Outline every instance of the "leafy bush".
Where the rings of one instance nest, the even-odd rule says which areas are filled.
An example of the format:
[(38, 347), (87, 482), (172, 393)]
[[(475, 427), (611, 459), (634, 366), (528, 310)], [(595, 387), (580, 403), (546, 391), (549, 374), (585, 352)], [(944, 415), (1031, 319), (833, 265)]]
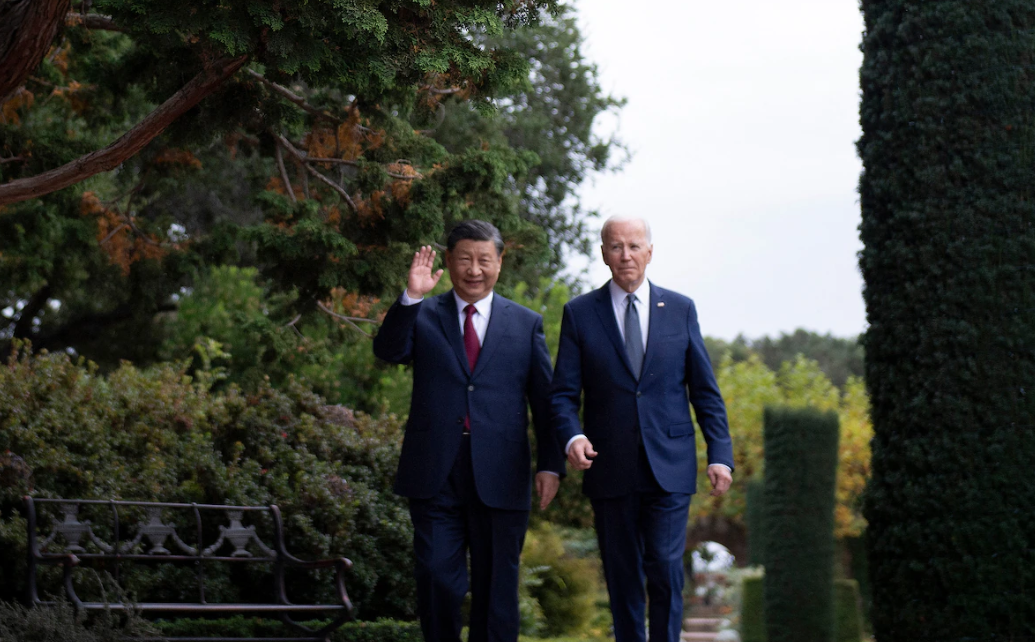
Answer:
[(602, 589), (599, 567), (592, 558), (577, 556), (577, 550), (567, 550), (560, 530), (546, 521), (528, 531), (521, 559), (524, 581), (520, 590), (535, 601), (542, 616), (542, 621), (530, 621), (521, 629), (524, 634), (540, 634), (548, 637), (586, 633), (597, 612), (596, 600)]
[[(414, 617), (411, 546), (412, 532), (405, 503), (391, 492), (401, 428), (393, 418), (377, 420), (324, 404), (321, 399), (289, 376), (280, 390), (261, 382), (254, 393), (246, 394), (233, 386), (219, 393), (168, 365), (141, 370), (127, 364), (105, 377), (92, 366), (62, 354), (34, 354), (22, 347), (0, 369), (0, 454), (0, 519), (0, 600), (22, 597), (25, 584), (25, 522), (19, 513), (23, 496), (169, 501), (255, 505), (278, 504), (283, 512), (288, 550), (305, 559), (347, 555), (355, 564), (346, 581), (360, 617)], [(214, 565), (206, 577), (212, 601), (246, 599), (267, 602), (266, 583), (256, 579), (265, 569), (231, 571)], [(192, 574), (156, 570), (126, 579), (127, 588), (141, 598), (160, 583), (164, 592), (196, 597)], [(294, 579), (290, 589), (299, 601), (332, 599), (330, 578), (318, 574)]]
[(120, 642), (127, 636), (145, 636), (154, 634), (154, 628), (132, 611), (117, 615), (107, 611), (94, 613), (89, 616), (84, 612), (76, 613), (69, 603), (60, 600), (52, 607), (36, 607), (27, 608), (19, 604), (0, 601), (0, 640), (7, 642)]

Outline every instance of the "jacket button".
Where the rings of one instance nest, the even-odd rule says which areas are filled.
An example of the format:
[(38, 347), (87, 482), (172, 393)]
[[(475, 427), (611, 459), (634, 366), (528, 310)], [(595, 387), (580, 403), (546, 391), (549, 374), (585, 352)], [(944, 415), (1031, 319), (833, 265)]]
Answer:
[(465, 418), (462, 417), (458, 418), (456, 423), (458, 424), (462, 424), (464, 423), (464, 419)]
[(475, 387), (473, 385), (469, 385), (468, 387), (468, 391), (474, 391)]
[(639, 398), (642, 396), (642, 393), (639, 391), (636, 392), (636, 397)]

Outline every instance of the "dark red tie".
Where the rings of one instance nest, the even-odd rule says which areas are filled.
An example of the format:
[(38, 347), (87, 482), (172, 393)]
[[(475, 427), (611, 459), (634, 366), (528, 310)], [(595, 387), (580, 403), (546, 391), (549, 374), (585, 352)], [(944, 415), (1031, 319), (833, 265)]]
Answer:
[[(464, 324), (464, 345), (468, 360), (471, 373), (473, 373), (481, 347), (473, 323), (472, 318), (476, 310), (474, 304), (469, 304), (463, 309), (466, 313), (466, 318)], [(470, 427), (470, 418), (469, 415), (465, 418), (464, 427), (464, 431), (469, 433)]]
[(466, 317), (464, 325), (464, 344), (469, 364), (470, 370), (473, 373), (480, 351), (480, 344), (473, 323), (472, 318), (476, 310), (474, 304), (468, 304), (464, 309), (466, 313)]

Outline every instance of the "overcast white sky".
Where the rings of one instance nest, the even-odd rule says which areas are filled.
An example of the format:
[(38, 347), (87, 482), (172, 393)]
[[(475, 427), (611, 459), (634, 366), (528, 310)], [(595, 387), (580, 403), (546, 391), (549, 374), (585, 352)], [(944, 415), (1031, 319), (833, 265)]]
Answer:
[[(617, 122), (619, 135), (633, 151), (632, 159), (621, 173), (599, 177), (581, 193), (584, 205), (608, 214), (640, 214), (652, 221), (655, 257), (646, 274), (653, 282), (694, 298), (704, 334), (721, 338), (773, 336), (799, 328), (852, 337), (866, 328), (857, 263), (859, 210), (856, 188), (861, 166), (853, 146), (858, 137), (858, 71), (862, 58), (858, 47), (863, 26), (856, 0), (798, 0), (783, 4), (768, 0), (726, 0), (719, 2), (660, 0), (637, 4), (615, 0), (575, 0), (589, 58), (598, 65), (604, 90), (629, 99)], [(588, 281), (595, 287), (610, 277), (606, 267), (594, 256)], [(605, 132), (615, 124), (602, 122)]]

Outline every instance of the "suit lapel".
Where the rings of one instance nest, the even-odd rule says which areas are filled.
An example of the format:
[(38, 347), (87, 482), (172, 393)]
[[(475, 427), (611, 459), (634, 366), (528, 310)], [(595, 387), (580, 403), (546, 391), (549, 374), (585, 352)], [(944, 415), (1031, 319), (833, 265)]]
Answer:
[(606, 333), (611, 340), (629, 374), (635, 378), (617, 323), (609, 288), (609, 282), (596, 291), (596, 297), (595, 308)]
[(486, 365), (495, 353), (500, 343), (504, 341), (509, 327), (510, 301), (495, 293), (493, 297), (490, 317), (486, 332), (474, 371), (473, 376), (476, 376), (485, 369)]
[(459, 325), (459, 314), (453, 293), (451, 291), (439, 296), (438, 315), (442, 329), (447, 341), (452, 347), (459, 361), (464, 372), (469, 372), (469, 366)]
[(665, 320), (663, 316), (665, 309), (663, 302), (663, 294), (660, 289), (650, 284), (649, 303), (649, 313), (647, 342), (642, 372), (646, 373), (652, 358), (657, 350), (660, 330)]

